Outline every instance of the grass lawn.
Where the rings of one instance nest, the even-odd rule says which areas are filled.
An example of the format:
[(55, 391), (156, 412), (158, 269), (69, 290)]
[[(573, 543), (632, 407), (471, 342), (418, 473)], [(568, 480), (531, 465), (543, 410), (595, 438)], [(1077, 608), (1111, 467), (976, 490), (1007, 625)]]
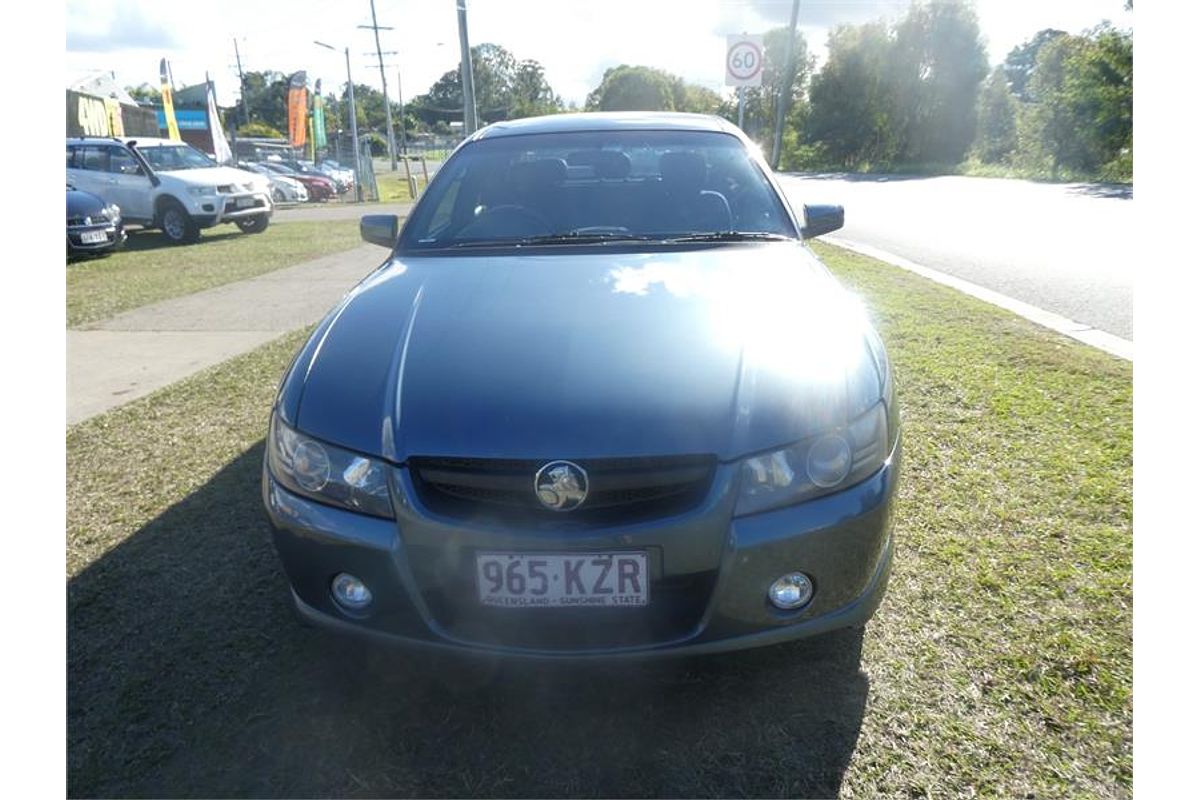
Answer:
[(68, 430), (68, 792), (78, 795), (425, 796), (875, 796), (1128, 797), (1131, 793), (1131, 410), (1131, 365), (903, 271), (835, 248), (819, 247), (832, 269), (867, 300), (896, 363), (905, 429), (905, 459), (896, 520), (897, 554), (889, 595), (865, 633), (843, 632), (805, 642), (701, 660), (599, 667), (458, 662), (367, 647), (298, 626), (290, 617), (286, 584), (270, 544), (258, 488), (266, 416), (279, 376), (303, 336), (296, 334)]
[(151, 303), (196, 292), (290, 266), (318, 257), (361, 245), (357, 221), (339, 221), (274, 223), (263, 234), (245, 235), (233, 226), (222, 226), (202, 232), (200, 241), (192, 245), (172, 246), (157, 232), (132, 233), (124, 250), (104, 258), (77, 261), (67, 265), (67, 326), (76, 326), (114, 316), (120, 312)]
[[(390, 172), (390, 165), (385, 163), (382, 169), (376, 166), (376, 181), (380, 196), (380, 202), (408, 202), (412, 201), (405, 179), (403, 165), (399, 164), (396, 172)], [(410, 163), (411, 173), (416, 182), (417, 197), (419, 198), (426, 184), (419, 162)]]

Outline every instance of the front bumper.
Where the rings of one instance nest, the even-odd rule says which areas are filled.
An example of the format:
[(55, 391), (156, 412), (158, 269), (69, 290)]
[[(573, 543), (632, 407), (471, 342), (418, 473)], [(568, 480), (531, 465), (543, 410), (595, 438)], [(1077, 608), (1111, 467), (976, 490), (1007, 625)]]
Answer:
[[(694, 512), (664, 520), (547, 536), (546, 531), (486, 530), (438, 519), (419, 505), (402, 468), (396, 471), (397, 520), (378, 519), (319, 504), (286, 491), (263, 469), (263, 492), (276, 547), (290, 581), (297, 612), (318, 625), (387, 642), (506, 656), (545, 658), (619, 658), (716, 653), (779, 643), (866, 623), (882, 601), (893, 559), (892, 508), (899, 467), (899, 443), (886, 465), (867, 480), (844, 491), (791, 507), (730, 520), (736, 493), (735, 467), (720, 467), (708, 497)], [(589, 641), (576, 635), (562, 642), (506, 642), (490, 612), (471, 604), (476, 588), (455, 566), (479, 548), (510, 549), (522, 547), (531, 551), (645, 548), (664, 582), (711, 574), (711, 580), (695, 580), (700, 596), (696, 617), (675, 633), (633, 642)], [(797, 569), (812, 576), (817, 590), (806, 608), (783, 613), (766, 602), (767, 587), (780, 575)], [(360, 576), (376, 598), (368, 614), (354, 615), (335, 604), (329, 590), (331, 578), (341, 571)], [(530, 628), (539, 627), (549, 609), (502, 609)], [(447, 592), (463, 598), (458, 617), (479, 613), (478, 625), (457, 618), (437, 604)], [(577, 626), (585, 626), (600, 609), (575, 609)], [(626, 627), (638, 628), (640, 610), (624, 608)]]
[[(86, 253), (102, 252), (120, 247), (127, 239), (121, 220), (117, 219), (113, 221), (105, 221), (99, 224), (67, 226), (67, 246), (69, 252), (81, 254)], [(85, 233), (89, 234), (104, 233), (104, 241), (84, 243), (83, 238)]]
[(189, 213), (199, 227), (205, 228), (265, 214), (269, 217), (273, 212), (273, 206), (268, 193), (254, 192), (249, 193), (208, 195), (190, 198)]

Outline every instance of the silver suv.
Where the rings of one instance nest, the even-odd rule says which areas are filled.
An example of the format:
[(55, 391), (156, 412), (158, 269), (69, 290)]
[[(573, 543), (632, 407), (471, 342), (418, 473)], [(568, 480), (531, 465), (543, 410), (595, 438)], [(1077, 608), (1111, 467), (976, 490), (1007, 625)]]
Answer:
[(200, 230), (223, 223), (234, 223), (245, 233), (260, 233), (266, 229), (273, 211), (268, 179), (250, 172), (219, 165), (205, 154), (185, 143), (166, 139), (81, 137), (67, 139), (67, 179), (72, 185), (95, 194), (119, 206), (125, 222), (160, 229), (172, 243), (190, 243), (198, 239)]

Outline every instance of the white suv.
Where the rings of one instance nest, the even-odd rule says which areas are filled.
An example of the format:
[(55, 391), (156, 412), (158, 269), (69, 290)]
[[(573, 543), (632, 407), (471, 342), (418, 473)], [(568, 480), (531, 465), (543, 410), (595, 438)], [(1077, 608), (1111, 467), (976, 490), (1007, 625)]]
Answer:
[(182, 142), (153, 138), (114, 138), (81, 137), (67, 139), (67, 182), (119, 206), (125, 222), (159, 229), (173, 243), (186, 243), (196, 241), (201, 229), (232, 221), (245, 233), (259, 233), (266, 229), (273, 211), (268, 179), (251, 172), (221, 166), (200, 151)]

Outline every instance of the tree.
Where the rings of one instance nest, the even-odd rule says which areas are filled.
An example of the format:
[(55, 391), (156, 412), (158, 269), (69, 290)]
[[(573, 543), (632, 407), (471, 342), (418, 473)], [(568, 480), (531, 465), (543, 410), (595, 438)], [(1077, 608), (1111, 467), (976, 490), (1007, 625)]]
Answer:
[(288, 130), (287, 104), (288, 76), (283, 73), (275, 71), (261, 71), (244, 73), (243, 95), (250, 121), (263, 123), (277, 130)]
[(830, 34), (828, 59), (822, 71), (813, 79), (806, 125), (806, 140), (836, 162), (850, 168), (863, 163), (882, 165), (901, 163), (955, 164), (961, 161), (974, 138), (979, 87), (988, 70), (976, 16), (969, 6), (958, 1), (914, 3), (905, 16), (891, 28), (881, 22), (838, 27)]
[(136, 101), (140, 103), (161, 104), (161, 92), (159, 88), (152, 86), (148, 83), (144, 83), (136, 87), (125, 87), (128, 94)]
[(902, 159), (909, 162), (943, 164), (955, 164), (961, 161), (975, 137), (976, 105), (981, 83), (988, 73), (988, 63), (976, 16), (972, 8), (962, 2), (915, 2), (894, 29), (895, 45), (892, 73), (895, 80), (897, 120), (902, 127)]
[(1055, 176), (1062, 167), (1086, 175), (1110, 165), (1119, 172), (1132, 171), (1132, 35), (1104, 24), (1080, 36), (1066, 35), (1056, 38), (1041, 48), (1029, 84), (1030, 94), (1035, 105), (1029, 116), (1031, 140), (1045, 153)]
[(854, 26), (841, 24), (830, 33), (827, 62), (812, 82), (806, 140), (832, 162), (851, 169), (862, 163), (888, 163), (900, 153), (893, 86), (889, 78), (889, 66), (892, 60), (892, 41), (887, 27), (881, 22)]
[(517, 64), (512, 77), (508, 113), (509, 118), (516, 118), (556, 113), (562, 110), (562, 101), (552, 90), (544, 75), (544, 68), (536, 60), (524, 60)]
[(1030, 102), (1032, 98), (1029, 93), (1028, 85), (1041, 48), (1058, 37), (1066, 35), (1064, 31), (1048, 28), (1040, 31), (1031, 39), (1012, 49), (1002, 64), (1012, 93), (1022, 102)]
[[(766, 136), (771, 134), (775, 123), (777, 104), (782, 93), (789, 28), (781, 27), (768, 31), (764, 37), (764, 58), (762, 86), (744, 88), (745, 108), (744, 128), (753, 136)], [(807, 42), (803, 34), (797, 31), (793, 42), (796, 71), (792, 87), (789, 106), (794, 112), (802, 108), (815, 60), (808, 52)], [(736, 101), (732, 106), (730, 120), (736, 120)]]
[(620, 65), (606, 70), (600, 84), (588, 96), (584, 109), (591, 111), (676, 111), (709, 114), (716, 114), (723, 109), (723, 101), (715, 91), (699, 85), (687, 83), (680, 77), (656, 68), (641, 66)]
[[(488, 123), (504, 119), (562, 111), (562, 102), (546, 81), (543, 67), (535, 60), (517, 61), (509, 51), (495, 44), (485, 43), (471, 48), (471, 55), (477, 112), (482, 122)], [(429, 125), (450, 120), (462, 120), (463, 97), (460, 68), (443, 73), (425, 94), (414, 98), (411, 104), (414, 115)]]
[(1009, 88), (1005, 71), (1002, 66), (997, 66), (986, 81), (980, 96), (977, 136), (974, 146), (977, 157), (985, 163), (1009, 163), (1017, 147), (1017, 102)]
[(675, 111), (675, 77), (659, 69), (643, 66), (631, 66), (623, 64), (606, 70), (599, 85), (587, 97), (585, 109), (591, 111)]

